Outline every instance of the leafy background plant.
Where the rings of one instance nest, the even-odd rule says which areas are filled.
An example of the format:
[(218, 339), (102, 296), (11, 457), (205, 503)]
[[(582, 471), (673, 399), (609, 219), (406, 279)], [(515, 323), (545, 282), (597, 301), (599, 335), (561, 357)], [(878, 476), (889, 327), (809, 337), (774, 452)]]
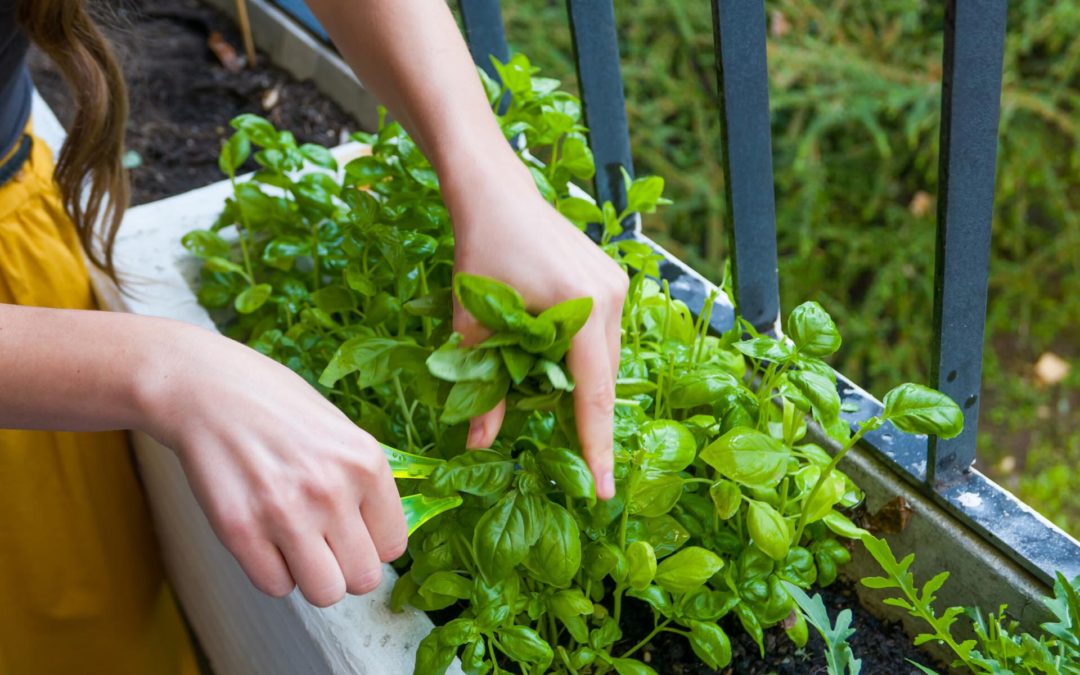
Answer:
[[(828, 305), (846, 331), (836, 367), (880, 394), (894, 381), (927, 381), (930, 343), (935, 205), (943, 17), (940, 3), (903, 0), (868, 3), (849, 0), (768, 0), (769, 58), (782, 301), (788, 309), (809, 296)], [(1073, 533), (1080, 531), (1080, 475), (1070, 469), (1080, 461), (1080, 348), (1073, 337), (1080, 328), (1080, 211), (1077, 110), (1080, 88), (1080, 6), (1070, 1), (1010, 1), (991, 269), (989, 317), (979, 466)], [(641, 173), (663, 175), (674, 204), (658, 216), (644, 218), (646, 231), (718, 282), (727, 249), (709, 3), (643, 0), (616, 6), (635, 165)], [(511, 45), (529, 54), (547, 72), (572, 86), (574, 70), (563, 1), (523, 0), (502, 4)], [(1061, 381), (1041, 379), (1033, 364), (1048, 351), (1075, 365)]]

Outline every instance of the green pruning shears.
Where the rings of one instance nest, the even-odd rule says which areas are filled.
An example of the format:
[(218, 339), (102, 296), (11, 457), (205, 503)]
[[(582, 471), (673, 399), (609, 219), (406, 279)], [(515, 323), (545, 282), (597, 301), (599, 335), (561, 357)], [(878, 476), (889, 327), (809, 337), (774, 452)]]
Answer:
[[(442, 497), (430, 497), (420, 494), (412, 494), (401, 499), (410, 537), (422, 525), (438, 515), (462, 504), (462, 498), (457, 495)], [(441, 465), (445, 464), (444, 460), (426, 457), (404, 452), (380, 443), (390, 465), (394, 478), (403, 479), (426, 479)]]

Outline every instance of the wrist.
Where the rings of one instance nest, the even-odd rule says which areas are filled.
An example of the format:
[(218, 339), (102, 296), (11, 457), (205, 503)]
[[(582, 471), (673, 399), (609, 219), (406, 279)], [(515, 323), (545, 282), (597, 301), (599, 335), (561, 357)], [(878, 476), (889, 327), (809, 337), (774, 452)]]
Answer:
[(497, 145), (479, 146), (475, 145), (448, 156), (436, 167), (444, 201), (450, 214), (455, 234), (459, 236), (466, 234), (475, 228), (488, 225), (501, 226), (485, 215), (495, 201), (509, 197), (517, 201), (542, 200), (529, 171), (504, 138), (499, 137)]
[(131, 428), (145, 432), (171, 448), (176, 449), (177, 435), (172, 426), (177, 408), (176, 399), (190, 373), (182, 367), (178, 367), (178, 363), (184, 360), (179, 356), (193, 340), (200, 339), (202, 330), (184, 323), (157, 319), (146, 321), (134, 338), (133, 354), (126, 374), (128, 401), (133, 422)]

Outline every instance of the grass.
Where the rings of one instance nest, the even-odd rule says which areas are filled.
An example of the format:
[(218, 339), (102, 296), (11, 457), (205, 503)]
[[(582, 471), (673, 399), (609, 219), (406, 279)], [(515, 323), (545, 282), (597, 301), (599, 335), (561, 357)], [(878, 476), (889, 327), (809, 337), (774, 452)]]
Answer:
[[(786, 308), (806, 299), (819, 299), (833, 313), (847, 338), (837, 367), (880, 394), (880, 384), (902, 380), (926, 381), (929, 372), (943, 14), (939, 4), (908, 0), (768, 0), (768, 41), (782, 301)], [(979, 466), (1075, 535), (1080, 526), (1080, 450), (1080, 367), (1056, 384), (1039, 381), (1033, 365), (1047, 351), (1080, 366), (1080, 119), (1080, 4), (1069, 2), (1010, 1), (1002, 109)], [(616, 4), (635, 162), (638, 173), (663, 175), (675, 205), (644, 221), (647, 231), (715, 280), (720, 276), (727, 242), (709, 2), (640, 1)], [(522, 0), (503, 4), (511, 47), (526, 53), (545, 73), (572, 84), (574, 68), (564, 3), (554, 0)]]

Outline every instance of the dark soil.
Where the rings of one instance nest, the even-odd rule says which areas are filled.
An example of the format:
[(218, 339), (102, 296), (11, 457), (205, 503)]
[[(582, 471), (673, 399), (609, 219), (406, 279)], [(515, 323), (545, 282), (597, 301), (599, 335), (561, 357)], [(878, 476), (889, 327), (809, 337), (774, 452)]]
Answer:
[[(209, 184), (223, 178), (217, 166), (217, 152), (230, 131), (228, 121), (244, 111), (263, 115), (280, 128), (291, 130), (299, 141), (334, 146), (359, 127), (353, 119), (308, 82), (298, 82), (259, 54), (258, 66), (233, 73), (226, 70), (208, 46), (208, 36), (217, 31), (242, 55), (241, 38), (232, 20), (195, 0), (92, 0), (122, 61), (131, 103), (126, 142), (128, 149), (137, 153), (142, 162), (131, 170), (134, 204), (148, 202)], [(72, 111), (72, 99), (59, 73), (42, 53), (31, 53), (31, 70), (36, 86), (62, 123), (68, 125)]]
[[(809, 627), (810, 640), (804, 649), (797, 649), (778, 626), (765, 631), (765, 659), (761, 657), (758, 647), (737, 621), (733, 618), (721, 620), (721, 625), (730, 637), (732, 645), (732, 662), (717, 672), (702, 664), (684, 637), (669, 633), (662, 633), (634, 656), (645, 661), (659, 673), (666, 675), (814, 675), (827, 673), (823, 640), (813, 627)], [(849, 641), (855, 657), (862, 660), (862, 673), (870, 675), (905, 675), (919, 672), (905, 660), (910, 659), (931, 667), (938, 666), (932, 658), (916, 649), (899, 624), (882, 622), (862, 607), (853, 588), (842, 579), (825, 589), (816, 589), (810, 594), (821, 593), (831, 620), (845, 607), (852, 610), (855, 634)], [(652, 610), (642, 602), (627, 598), (624, 605), (623, 625), (626, 645), (633, 645), (652, 629)]]

